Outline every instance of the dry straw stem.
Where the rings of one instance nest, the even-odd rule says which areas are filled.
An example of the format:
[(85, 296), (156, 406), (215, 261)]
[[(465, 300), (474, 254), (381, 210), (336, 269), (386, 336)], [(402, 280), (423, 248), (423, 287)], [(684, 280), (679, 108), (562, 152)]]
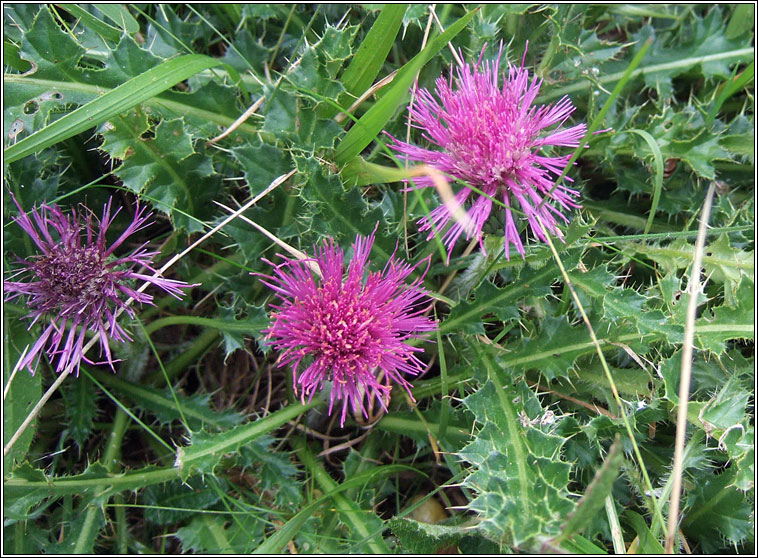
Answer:
[(303, 261), (317, 276), (322, 277), (321, 271), (317, 263), (311, 259), (303, 252), (297, 249), (280, 239), (275, 235), (260, 225), (245, 216), (241, 214), (239, 210), (235, 211), (220, 202), (213, 201), (219, 206), (233, 214), (250, 225), (269, 239), (299, 260)]
[(679, 520), (679, 513), (683, 467), (684, 449), (687, 421), (687, 414), (690, 385), (698, 293), (702, 290), (700, 276), (708, 221), (716, 184), (712, 182), (707, 192), (701, 214), (692, 267), (688, 283), (689, 298), (686, 317), (680, 374), (679, 401), (678, 409), (673, 470), (673, 484), (670, 498), (665, 553), (673, 553), (675, 537)]
[(258, 110), (265, 100), (266, 96), (262, 96), (233, 123), (222, 133), (216, 137), (208, 141), (208, 144), (212, 144), (221, 140), (229, 135), (240, 126)]
[[(260, 107), (265, 102), (266, 96), (262, 96), (254, 103), (236, 120), (223, 132), (221, 134), (207, 142), (209, 145), (215, 143), (228, 136), (252, 116)], [(287, 70), (288, 73), (297, 67), (301, 62), (303, 58), (298, 58)], [(274, 87), (278, 87), (284, 75), (280, 75)]]
[[(195, 248), (224, 227), (235, 218), (295, 174), (294, 169), (288, 173), (277, 178), (262, 192), (209, 231), (183, 251), (173, 257), (156, 272), (151, 277), (159, 277), (169, 268)], [(4, 448), (4, 456), (7, 454), (29, 425), (37, 416), (45, 404), (73, 369), (75, 362), (72, 361), (45, 393), (16, 431)], [(98, 341), (100, 333), (99, 332), (82, 348), (82, 355), (86, 354)], [(113, 318), (118, 319), (124, 308), (129, 306), (135, 300), (131, 297), (125, 301), (124, 307), (117, 310)], [(146, 281), (136, 291), (143, 292), (151, 282)]]
[(435, 188), (454, 220), (458, 222), (463, 228), (467, 235), (473, 231), (475, 225), (462, 205), (458, 204), (452, 189), (445, 175), (440, 171), (428, 165), (420, 165), (408, 169), (408, 177), (428, 176), (434, 183)]
[(592, 342), (595, 347), (613, 394), (616, 403), (620, 411), (624, 424), (633, 447), (634, 452), (646, 485), (646, 490), (652, 505), (652, 510), (656, 520), (663, 524), (663, 517), (640, 451), (635, 439), (634, 433), (624, 410), (624, 406), (601, 348), (598, 339), (575, 290), (545, 227), (539, 215), (534, 215), (538, 221), (563, 278), (569, 289), (576, 306), (589, 332)]
[(346, 119), (348, 114), (352, 114), (364, 101), (376, 93), (378, 90), (392, 82), (397, 73), (397, 69), (377, 82), (366, 90), (348, 109), (343, 112), (341, 112), (334, 117), (335, 122), (340, 123)]

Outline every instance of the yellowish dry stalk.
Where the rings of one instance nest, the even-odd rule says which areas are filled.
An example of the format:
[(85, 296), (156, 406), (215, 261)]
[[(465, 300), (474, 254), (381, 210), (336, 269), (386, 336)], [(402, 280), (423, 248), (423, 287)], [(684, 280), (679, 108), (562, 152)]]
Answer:
[(347, 114), (351, 114), (367, 99), (373, 95), (379, 90), (388, 84), (392, 82), (397, 73), (397, 69), (374, 84), (365, 91), (345, 112), (341, 112), (334, 117), (335, 122), (340, 123), (347, 118)]
[(700, 275), (708, 222), (715, 188), (715, 184), (711, 183), (706, 196), (701, 214), (692, 267), (688, 283), (689, 298), (686, 317), (680, 374), (679, 401), (677, 417), (674, 458), (672, 475), (673, 479), (672, 489), (669, 504), (669, 512), (665, 545), (665, 553), (674, 553), (674, 543), (678, 525), (683, 468), (684, 448), (687, 423), (687, 414), (694, 343), (695, 323), (698, 295), (701, 290)]
[(457, 203), (455, 196), (445, 175), (440, 171), (428, 165), (419, 165), (408, 170), (408, 177), (427, 176), (431, 178), (438, 193), (454, 220), (460, 224), (467, 235), (473, 232), (474, 224), (463, 207)]
[(257, 111), (265, 100), (265, 96), (262, 96), (233, 123), (222, 133), (216, 137), (208, 141), (208, 144), (213, 144), (223, 139), (229, 135), (240, 126)]

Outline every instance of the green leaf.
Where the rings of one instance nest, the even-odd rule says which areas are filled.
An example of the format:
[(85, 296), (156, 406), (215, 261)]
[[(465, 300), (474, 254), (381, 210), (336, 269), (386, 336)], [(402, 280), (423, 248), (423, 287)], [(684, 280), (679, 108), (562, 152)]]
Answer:
[(131, 14), (125, 5), (113, 4), (92, 4), (96, 8), (120, 28), (132, 35), (140, 31), (140, 26), (136, 19)]
[(745, 422), (746, 410), (751, 394), (739, 387), (739, 381), (736, 377), (732, 376), (714, 398), (709, 401), (699, 412), (699, 419), (707, 435), (721, 435), (726, 431), (736, 428), (745, 429), (741, 424)]
[[(76, 4), (60, 4), (59, 7), (68, 12), (75, 17), (79, 18), (83, 24), (106, 39), (113, 42), (118, 42), (121, 36), (121, 31), (100, 19), (82, 7)], [(136, 29), (139, 30), (139, 25)]]
[(268, 554), (281, 552), (284, 547), (297, 533), (310, 516), (329, 499), (342, 492), (353, 488), (364, 487), (368, 484), (385, 476), (412, 468), (402, 465), (385, 465), (376, 467), (354, 476), (335, 486), (325, 494), (301, 509), (298, 513), (283, 525), (277, 528), (274, 534), (268, 538), (251, 553), (256, 554)]
[(297, 478), (301, 472), (293, 463), (289, 452), (277, 452), (272, 447), (280, 441), (266, 434), (241, 447), (238, 461), (243, 470), (252, 469), (255, 478), (259, 480), (261, 489), (273, 495), (274, 507), (278, 509), (282, 508), (293, 509), (300, 505), (303, 498), (302, 484)]
[(404, 4), (386, 4), (368, 32), (340, 79), (346, 91), (356, 97), (360, 96), (364, 92), (372, 85), (380, 70), (390, 50), (399, 29), (408, 6)]
[[(727, 234), (723, 233), (716, 241), (706, 245), (703, 257), (703, 265), (706, 274), (713, 281), (723, 282), (726, 287), (725, 296), (730, 302), (734, 303), (737, 290), (743, 278), (747, 278), (750, 282), (754, 282), (754, 251), (749, 252), (738, 249), (731, 246)], [(630, 243), (625, 246), (656, 261), (661, 267), (664, 272), (670, 273), (691, 267), (694, 251), (694, 244), (688, 242), (686, 238), (680, 237), (666, 246), (656, 245), (649, 243), (644, 247), (635, 243)]]
[(721, 546), (720, 541), (722, 536), (732, 544), (738, 544), (753, 536), (754, 526), (752, 514), (753, 506), (749, 498), (734, 486), (735, 472), (732, 468), (695, 486), (688, 496), (681, 528), (687, 537), (700, 543), (705, 554), (715, 553)]
[[(82, 106), (51, 124), (5, 149), (4, 153), (6, 164), (41, 150), (98, 125), (157, 95), (200, 71), (222, 65), (221, 61), (202, 55), (191, 54), (167, 60), (156, 67), (146, 71)], [(58, 55), (57, 64), (51, 61), (39, 66), (35, 72), (16, 78), (18, 84), (44, 75), (46, 79), (66, 81), (71, 79), (58, 68), (74, 67), (83, 53), (82, 49), (55, 26), (46, 10), (42, 10), (35, 22), (35, 27), (26, 35), (34, 49), (50, 49)], [(35, 50), (30, 53), (23, 50), (21, 54), (37, 64), (46, 59)], [(87, 73), (76, 72), (75, 79), (86, 83)], [(46, 34), (36, 28), (43, 22)], [(44, 43), (38, 43), (40, 37), (44, 38)]]
[(664, 554), (664, 548), (652, 533), (644, 518), (636, 512), (627, 509), (622, 516), (625, 521), (630, 524), (637, 534), (638, 540), (637, 553), (642, 554)]
[(734, 6), (734, 10), (727, 26), (725, 33), (726, 39), (736, 39), (742, 35), (750, 32), (753, 28), (753, 24), (755, 17), (755, 6), (751, 4), (739, 4)]
[(97, 395), (94, 384), (85, 376), (83, 375), (67, 383), (62, 392), (65, 404), (65, 422), (68, 426), (69, 434), (81, 451), (87, 438), (91, 434), (95, 418), (98, 412)]
[(94, 554), (97, 536), (105, 524), (105, 514), (101, 506), (91, 501), (87, 497), (78, 508), (73, 517), (68, 523), (63, 540), (50, 545), (45, 548), (46, 553), (55, 554), (71, 555)]
[[(162, 423), (167, 424), (185, 418), (190, 428), (196, 430), (208, 426), (214, 426), (218, 428), (229, 428), (238, 424), (244, 419), (241, 415), (232, 409), (220, 411), (215, 411), (210, 408), (210, 396), (206, 394), (197, 394), (190, 396), (176, 395), (176, 400), (169, 389), (161, 390), (142, 384), (137, 384), (126, 381), (110, 373), (93, 368), (90, 372), (97, 380), (132, 400), (137, 407), (150, 412)], [(182, 411), (177, 408), (177, 401)]]
[(251, 513), (251, 515), (235, 516), (230, 520), (218, 515), (199, 514), (187, 525), (177, 530), (175, 536), (180, 539), (184, 552), (192, 552), (204, 554), (248, 554), (261, 538), (263, 523), (260, 519)]
[[(301, 198), (305, 202), (307, 211), (305, 215), (309, 230), (316, 234), (353, 241), (357, 233), (366, 236), (372, 232), (377, 224), (385, 220), (380, 207), (372, 207), (363, 197), (360, 190), (355, 188), (345, 192), (338, 175), (332, 173), (328, 167), (323, 166), (314, 158), (296, 157), (295, 161), (299, 172), (297, 177), (307, 181), (301, 191)], [(384, 245), (385, 241), (380, 236), (374, 246), (372, 252), (378, 255), (382, 261), (388, 261), (392, 251)]]
[[(25, 369), (18, 370), (11, 383), (3, 404), (3, 446), (5, 447), (42, 395), (42, 375), (46, 373), (44, 365), (40, 365), (34, 377)], [(17, 319), (10, 319), (6, 310), (3, 319), (3, 384), (4, 388), (9, 385), (10, 375), (28, 343), (30, 348), (35, 341), (34, 337), (27, 329), (25, 323)], [(10, 470), (14, 463), (19, 463), (23, 461), (29, 448), (36, 429), (37, 420), (34, 420), (5, 456), (3, 461), (6, 471)]]
[[(558, 277), (559, 273), (552, 265), (544, 265), (538, 269), (534, 269), (527, 266), (522, 272), (518, 281), (502, 289), (493, 289), (482, 284), (481, 288), (485, 296), (477, 296), (473, 302), (463, 302), (453, 307), (449, 315), (439, 327), (442, 334), (463, 330), (479, 331), (481, 316), (494, 310), (504, 317), (510, 316), (509, 306), (514, 307), (516, 303), (526, 296), (540, 297), (549, 294), (551, 284)], [(564, 262), (564, 266), (568, 269), (573, 269), (577, 262), (577, 254)]]
[(464, 28), (478, 11), (473, 10), (447, 28), (443, 33), (434, 39), (418, 54), (399, 70), (391, 85), (378, 102), (368, 110), (341, 140), (335, 151), (335, 160), (338, 165), (344, 165), (361, 152), (375, 138), (402, 103), (415, 78), (417, 72), (422, 68), (425, 63), (447, 44)]
[(602, 466), (597, 472), (593, 480), (587, 487), (575, 510), (569, 514), (566, 522), (563, 526), (563, 532), (556, 542), (560, 543), (565, 539), (569, 539), (580, 532), (590, 523), (605, 504), (606, 498), (611, 495), (613, 484), (617, 480), (624, 457), (621, 448), (620, 438), (617, 434), (616, 439), (610, 449)]
[(288, 142), (291, 149), (309, 154), (322, 150), (332, 148), (337, 137), (342, 131), (338, 124), (331, 119), (323, 119), (318, 116), (318, 111), (309, 106), (311, 102), (294, 93), (281, 88), (267, 86), (265, 92), (268, 100), (265, 111), (265, 120), (262, 131), (270, 133), (274, 137)]
[(585, 273), (570, 273), (569, 276), (573, 284), (596, 300), (601, 300), (603, 307), (603, 319), (613, 324), (628, 322), (634, 324), (642, 335), (653, 333), (660, 334), (661, 338), (671, 343), (679, 343), (683, 341), (684, 335), (683, 326), (676, 323), (671, 323), (660, 310), (649, 310), (644, 308), (647, 299), (632, 288), (616, 287), (607, 288), (616, 280), (603, 265)]
[(736, 301), (734, 305), (725, 304), (714, 308), (697, 319), (695, 336), (696, 344), (699, 348), (719, 354), (723, 353), (726, 348), (726, 341), (736, 339), (745, 339), (754, 340), (755, 336), (754, 321), (754, 298), (752, 294), (754, 288), (752, 283), (743, 281), (738, 289), (735, 297)]
[(237, 318), (234, 309), (218, 306), (223, 322), (218, 326), (223, 335), (225, 346), (225, 354), (227, 356), (236, 350), (245, 348), (244, 339), (247, 337), (254, 337), (258, 339), (262, 336), (261, 331), (269, 325), (269, 319), (265, 311), (262, 307), (247, 305), (244, 318)]
[(144, 517), (147, 522), (156, 525), (170, 525), (195, 516), (199, 510), (209, 509), (220, 500), (221, 496), (218, 491), (209, 486), (202, 478), (198, 477), (183, 482), (178, 479), (164, 484), (148, 486), (139, 495), (139, 504), (147, 506)]
[(350, 530), (351, 548), (356, 550), (367, 549), (370, 553), (388, 554), (389, 549), (382, 535), (383, 527), (383, 521), (372, 511), (362, 510), (358, 504), (345, 496), (338, 490), (339, 485), (324, 468), (322, 464), (315, 459), (303, 437), (298, 436), (291, 440), (291, 444), (303, 464), (323, 492), (330, 493), (338, 511), (340, 518)]
[(185, 228), (188, 232), (203, 231), (201, 219), (210, 215), (213, 210), (210, 200), (216, 196), (218, 185), (216, 180), (208, 179), (214, 172), (210, 157), (194, 151), (191, 136), (187, 133), (182, 119), (161, 121), (155, 129), (153, 137), (146, 136), (149, 126), (145, 115), (132, 113), (126, 116), (113, 116), (103, 128), (102, 134), (105, 140), (101, 148), (114, 158), (123, 160), (121, 164), (114, 170), (114, 174), (121, 179), (126, 187), (138, 194), (146, 197), (158, 208), (170, 216), (176, 229)]
[[(643, 74), (647, 86), (656, 89), (660, 99), (670, 97), (673, 93), (672, 78), (691, 71), (706, 78), (713, 77), (729, 78), (730, 74), (727, 58), (716, 59), (713, 55), (733, 52), (744, 46), (744, 42), (735, 38), (728, 38), (725, 33), (726, 29), (721, 14), (721, 9), (713, 7), (703, 19), (695, 14), (689, 37), (676, 45), (665, 44), (667, 41), (657, 40), (645, 59), (645, 70)], [(634, 40), (642, 42), (648, 37), (657, 35), (652, 25), (645, 25), (638, 33), (633, 33)], [(735, 56), (732, 60), (749, 61), (753, 56), (746, 57), (744, 55), (739, 58)], [(657, 68), (662, 67), (660, 71), (650, 71), (651, 67)]]
[(433, 524), (417, 521), (413, 519), (395, 517), (388, 522), (388, 526), (399, 541), (401, 550), (405, 553), (420, 555), (434, 555), (448, 547), (455, 547), (462, 538), (470, 533), (470, 529), (464, 527)]
[(250, 190), (250, 195), (255, 196), (261, 192), (272, 183), (274, 179), (290, 171), (292, 167), (291, 158), (283, 151), (265, 143), (247, 144), (232, 148), (231, 152), (233, 157), (239, 162), (245, 174), (245, 178)]
[(550, 433), (550, 423), (556, 419), (547, 419), (537, 398), (522, 380), (514, 386), (500, 382), (493, 362), (483, 349), (482, 358), (489, 380), (475, 392), (464, 399), (464, 403), (474, 414), (481, 427), (474, 440), (460, 452), (460, 456), (472, 465), (472, 471), (463, 484), (478, 494), (468, 507), (479, 515), (478, 529), (491, 540), (523, 549), (539, 549), (546, 538), (553, 538), (561, 532), (561, 525), (574, 507), (568, 492), (570, 465), (561, 459), (561, 447), (566, 439)]
[[(14, 468), (10, 474), (6, 474), (3, 481), (4, 487), (3, 513), (8, 519), (21, 521), (35, 517), (37, 513), (30, 513), (30, 509), (49, 495), (46, 489), (47, 478), (42, 470), (35, 469), (27, 462), (18, 467)], [(29, 483), (34, 487), (27, 490), (14, 490), (12, 486), (13, 481), (23, 484)]]
[[(46, 499), (69, 495), (89, 495), (96, 493), (99, 502), (105, 502), (112, 494), (126, 490), (137, 490), (153, 484), (158, 484), (178, 478), (178, 470), (173, 467), (160, 468), (151, 466), (121, 474), (110, 474), (100, 463), (90, 465), (84, 473), (77, 475), (49, 477), (42, 471), (25, 464), (15, 470), (4, 479), (5, 513), (9, 514), (9, 510), (23, 510)], [(26, 519), (24, 515), (17, 519)]]
[[(303, 96), (315, 102), (317, 106), (326, 99), (331, 100), (337, 98), (344, 88), (341, 84), (333, 79), (327, 65), (336, 63), (329, 60), (331, 53), (322, 45), (328, 36), (324, 36), (318, 44), (305, 50), (300, 60), (300, 64), (292, 71), (286, 75), (287, 81), (294, 85)], [(325, 118), (324, 123), (331, 121), (331, 118)], [(338, 125), (334, 130), (341, 131)], [(322, 62), (321, 57), (327, 59)], [(339, 56), (338, 52), (333, 54)]]

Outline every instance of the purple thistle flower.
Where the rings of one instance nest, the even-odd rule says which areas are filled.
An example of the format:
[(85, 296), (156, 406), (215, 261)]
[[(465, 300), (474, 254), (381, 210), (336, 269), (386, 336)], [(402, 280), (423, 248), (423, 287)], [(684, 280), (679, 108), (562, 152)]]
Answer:
[[(499, 85), (502, 44), (497, 59), (481, 64), (481, 57), (475, 65), (465, 64), (457, 68), (454, 88), (452, 68), (449, 81), (441, 77), (436, 80), (436, 97), (423, 88), (408, 114), (415, 127), (421, 129), (423, 138), (442, 150), (426, 149), (392, 138), (391, 148), (400, 153), (400, 158), (427, 164), (493, 197), (501, 196), (505, 205), (505, 255), (509, 260), (509, 243), (524, 257), (524, 250), (511, 210), (515, 201), (526, 216), (532, 231), (539, 239), (546, 241), (538, 216), (547, 229), (562, 239), (556, 218), (569, 222), (561, 211), (581, 207), (573, 200), (580, 192), (554, 182), (568, 163), (571, 155), (549, 156), (539, 154), (544, 146), (577, 147), (586, 131), (585, 123), (561, 130), (574, 110), (571, 100), (565, 96), (554, 106), (532, 106), (542, 82), (535, 77), (530, 82), (528, 69), (509, 65), (507, 79), (503, 71), (503, 85)], [(455, 195), (458, 206), (469, 203), (468, 214), (473, 225), (466, 231), (463, 224), (455, 222), (443, 236), (449, 257), (455, 243), (465, 229), (467, 241), (474, 235), (483, 251), (482, 229), (491, 212), (493, 201), (465, 186)], [(452, 217), (446, 205), (441, 205), (419, 221), (421, 231), (431, 230), (428, 239), (434, 237), (434, 229), (442, 229)], [(414, 179), (418, 188), (434, 185), (429, 177)], [(555, 202), (560, 208), (553, 207), (549, 202)]]
[(26, 281), (3, 281), (7, 301), (25, 295), (32, 320), (29, 328), (42, 319), (45, 325), (41, 335), (17, 365), (19, 369), (25, 366), (33, 376), (43, 351), (55, 365), (56, 372), (61, 373), (69, 367), (78, 374), (81, 361), (96, 364), (85, 356), (83, 349), (88, 331), (98, 333), (101, 353), (105, 355), (105, 361), (113, 368), (109, 339), (119, 342), (132, 340), (117, 321), (118, 308), (133, 317), (135, 311), (124, 303), (129, 296), (141, 304), (152, 304), (153, 296), (138, 292), (130, 286), (133, 280), (147, 281), (179, 299), (183, 294), (182, 289), (191, 286), (183, 282), (147, 275), (134, 270), (139, 265), (153, 272), (152, 259), (158, 252), (147, 251), (144, 243), (129, 256), (117, 257), (113, 254), (131, 235), (145, 228), (152, 213), (145, 214), (145, 208), (138, 205), (132, 222), (110, 246), (106, 246), (106, 232), (120, 210), (111, 215), (111, 200), (104, 206), (103, 217), (98, 220), (91, 210), (83, 206), (85, 216), (72, 208), (68, 216), (58, 206), (44, 204), (26, 214), (13, 196), (20, 213), (14, 220), (36, 244), (42, 253), (20, 262), (24, 267), (17, 274), (29, 274)]
[[(406, 340), (422, 338), (421, 333), (436, 330), (437, 323), (423, 315), (430, 301), (427, 293), (420, 285), (426, 271), (409, 285), (404, 281), (416, 267), (395, 259), (394, 254), (381, 272), (367, 272), (368, 257), (374, 241), (373, 233), (367, 237), (357, 236), (353, 246), (354, 254), (345, 274), (344, 252), (331, 238), (319, 248), (314, 246), (316, 258), (304, 260), (287, 260), (282, 265), (274, 265), (274, 276), (256, 274), (268, 280), (261, 281), (274, 290), (281, 301), (281, 305), (273, 305), (273, 325), (263, 332), (273, 339), (273, 346), (281, 351), (280, 366), (292, 364), (294, 388), (301, 393), (301, 401), (310, 400), (326, 381), (332, 381), (329, 410), (330, 415), (336, 401), (343, 400), (340, 425), (343, 425), (349, 403), (354, 413), (360, 411), (367, 417), (363, 396), (375, 396), (386, 410), (393, 381), (410, 392), (411, 385), (401, 374), (416, 375), (423, 371), (423, 364), (414, 353), (424, 350), (407, 344)], [(317, 264), (323, 277), (316, 278), (308, 267)], [(305, 357), (313, 359), (302, 372), (298, 372)], [(384, 372), (386, 385), (377, 379), (377, 369)]]

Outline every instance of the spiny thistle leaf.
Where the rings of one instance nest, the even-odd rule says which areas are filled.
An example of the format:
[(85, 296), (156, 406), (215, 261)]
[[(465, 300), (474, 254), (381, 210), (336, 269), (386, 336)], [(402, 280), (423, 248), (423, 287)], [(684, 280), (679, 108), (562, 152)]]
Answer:
[[(314, 158), (295, 157), (300, 176), (307, 180), (301, 191), (301, 197), (306, 203), (307, 214), (304, 221), (308, 229), (317, 235), (349, 239), (355, 238), (356, 234), (367, 235), (371, 233), (377, 222), (383, 222), (383, 214), (380, 208), (371, 206), (361, 194), (360, 190), (355, 188), (345, 192), (338, 175), (325, 168)], [(391, 254), (387, 247), (383, 246), (383, 235), (379, 235), (373, 250), (380, 255), (382, 260), (388, 260)]]
[(643, 308), (648, 300), (636, 290), (629, 288), (611, 286), (616, 281), (612, 274), (603, 266), (599, 266), (589, 272), (581, 274), (575, 273), (569, 275), (572, 283), (591, 296), (593, 300), (601, 300), (603, 307), (603, 323), (616, 324), (630, 323), (635, 325), (641, 335), (656, 333), (663, 339), (671, 343), (679, 343), (683, 341), (683, 329), (681, 325), (670, 323), (660, 310), (650, 310)]
[(190, 232), (203, 230), (200, 220), (208, 217), (212, 206), (207, 202), (215, 196), (218, 185), (217, 181), (208, 179), (214, 172), (211, 161), (206, 155), (195, 152), (190, 134), (186, 130), (182, 119), (160, 122), (155, 129), (153, 138), (144, 136), (150, 128), (145, 114), (132, 112), (127, 115), (113, 118), (101, 128), (105, 141), (100, 147), (114, 158), (123, 161), (113, 173), (119, 177), (127, 188), (150, 199), (155, 206), (170, 216), (176, 229), (183, 228)]
[(145, 520), (156, 525), (168, 525), (176, 523), (183, 519), (193, 517), (201, 510), (209, 509), (220, 500), (221, 496), (219, 491), (210, 486), (198, 476), (183, 482), (177, 480), (158, 485), (148, 486), (139, 495), (139, 503), (148, 507), (145, 514)]
[(619, 435), (610, 450), (603, 465), (597, 472), (595, 477), (586, 490), (582, 498), (577, 504), (576, 509), (568, 515), (567, 520), (563, 527), (563, 531), (558, 540), (569, 538), (573, 535), (579, 533), (591, 522), (594, 517), (603, 507), (607, 496), (611, 495), (613, 484), (618, 477), (619, 471), (623, 462), (623, 452), (621, 451), (620, 436)]
[(565, 439), (550, 433), (551, 426), (538, 400), (525, 383), (498, 385), (491, 378), (496, 372), (488, 362), (490, 380), (463, 402), (474, 414), (481, 427), (474, 440), (459, 453), (462, 458), (472, 464), (473, 471), (463, 484), (478, 494), (467, 508), (478, 513), (480, 521), (478, 529), (492, 541), (524, 549), (539, 549), (546, 538), (558, 535), (565, 517), (574, 507), (568, 492), (570, 465), (561, 459), (561, 448)]
[[(10, 375), (21, 356), (26, 345), (32, 346), (35, 340), (22, 321), (10, 318), (8, 310), (6, 305), (3, 333), (3, 385), (8, 387), (8, 392), (3, 404), (3, 445), (7, 444), (26, 418), (42, 394), (42, 372), (33, 376), (22, 369), (18, 372), (9, 386)], [(4, 457), (5, 470), (9, 471), (16, 462), (22, 462), (31, 444), (36, 428), (35, 420), (27, 430)]]
[(68, 426), (69, 434), (81, 451), (87, 438), (91, 434), (95, 418), (98, 413), (98, 394), (92, 381), (82, 375), (73, 382), (68, 383), (62, 391), (65, 403), (65, 422)]
[[(666, 44), (670, 41), (656, 40), (645, 59), (645, 65), (662, 64), (683, 60), (691, 60), (690, 65), (673, 65), (670, 70), (643, 74), (646, 85), (657, 90), (659, 98), (667, 98), (673, 94), (672, 78), (689, 71), (694, 71), (707, 78), (716, 76), (726, 78), (730, 75), (728, 63), (724, 60), (701, 62), (701, 58), (710, 54), (726, 52), (743, 48), (744, 42), (735, 38), (727, 38), (720, 8), (709, 11), (705, 18), (696, 15), (692, 16), (694, 23), (689, 37), (677, 45)], [(648, 37), (657, 35), (652, 25), (645, 25), (639, 32), (633, 34), (634, 40), (642, 44)]]
[(753, 284), (743, 280), (737, 291), (735, 299), (736, 304), (730, 305), (725, 304), (711, 309), (696, 322), (696, 343), (699, 348), (720, 354), (726, 350), (726, 341), (736, 339), (745, 339), (754, 340), (755, 336), (754, 323), (754, 309)]
[(422, 522), (407, 518), (393, 518), (388, 522), (388, 526), (399, 541), (400, 548), (404, 553), (430, 555), (436, 554), (447, 548), (455, 548), (460, 540), (465, 536), (469, 535), (470, 530), (464, 527), (432, 524)]
[(261, 542), (263, 535), (263, 523), (254, 515), (236, 515), (230, 520), (218, 515), (199, 514), (187, 525), (177, 530), (175, 536), (180, 540), (184, 551), (205, 554), (218, 554), (222, 553), (239, 554), (247, 554)]
[(301, 483), (296, 479), (301, 472), (293, 463), (289, 453), (274, 451), (273, 446), (277, 444), (279, 440), (267, 435), (259, 438), (241, 448), (238, 461), (243, 470), (251, 469), (256, 479), (260, 481), (260, 488), (272, 494), (274, 507), (278, 509), (282, 508), (293, 509), (302, 502), (303, 497)]
[(290, 156), (282, 150), (264, 143), (247, 144), (232, 148), (231, 153), (241, 166), (251, 194), (255, 196), (261, 192), (272, 183), (274, 179), (290, 171), (293, 165)]
[(752, 517), (753, 506), (748, 497), (734, 485), (736, 474), (731, 468), (719, 475), (708, 479), (704, 482), (695, 486), (688, 496), (681, 528), (686, 536), (700, 543), (704, 554), (712, 553), (721, 547), (721, 537), (725, 539), (731, 544), (737, 544), (754, 536), (754, 525)]

